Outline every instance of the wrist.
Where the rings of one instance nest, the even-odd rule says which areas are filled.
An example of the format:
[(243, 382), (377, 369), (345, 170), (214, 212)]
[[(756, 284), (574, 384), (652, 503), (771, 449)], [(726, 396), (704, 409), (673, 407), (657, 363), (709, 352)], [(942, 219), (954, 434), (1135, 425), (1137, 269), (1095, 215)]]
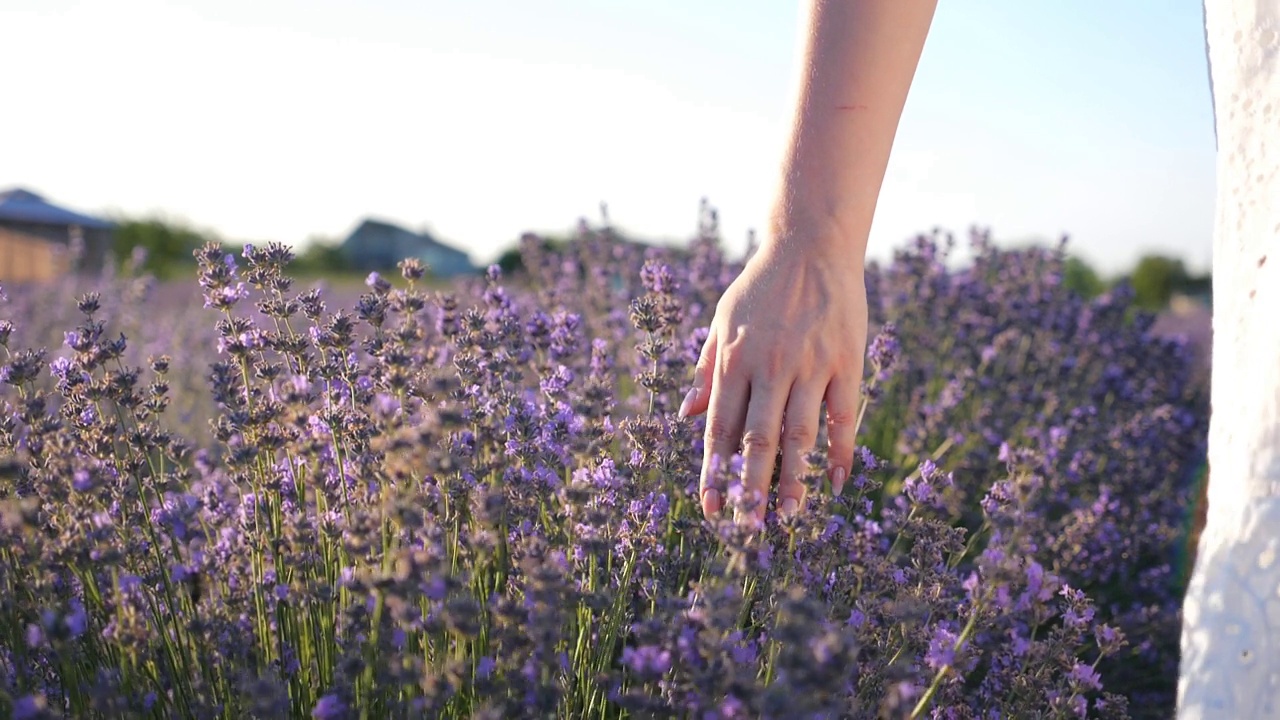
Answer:
[(782, 202), (770, 216), (769, 229), (761, 245), (761, 249), (773, 252), (798, 253), (828, 258), (841, 262), (855, 261), (860, 268), (864, 265), (869, 226), (848, 215), (826, 209), (819, 209)]

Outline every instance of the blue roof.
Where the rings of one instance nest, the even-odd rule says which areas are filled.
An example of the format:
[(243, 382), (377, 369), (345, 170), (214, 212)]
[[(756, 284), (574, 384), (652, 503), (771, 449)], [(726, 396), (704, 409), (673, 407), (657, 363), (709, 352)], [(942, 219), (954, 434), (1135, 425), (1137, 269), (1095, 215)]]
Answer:
[(49, 203), (39, 195), (23, 189), (14, 189), (0, 192), (0, 222), (7, 221), (49, 225), (66, 226), (77, 225), (85, 228), (100, 229), (109, 229), (113, 227), (112, 223), (96, 218), (59, 207)]

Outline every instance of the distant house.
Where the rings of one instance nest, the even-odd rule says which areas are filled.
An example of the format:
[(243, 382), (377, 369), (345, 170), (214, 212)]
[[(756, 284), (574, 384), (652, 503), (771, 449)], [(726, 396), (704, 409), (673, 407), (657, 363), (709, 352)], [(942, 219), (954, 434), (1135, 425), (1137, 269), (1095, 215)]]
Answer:
[(442, 243), (426, 233), (415, 233), (386, 222), (366, 218), (342, 244), (339, 249), (345, 260), (353, 268), (361, 270), (393, 271), (400, 261), (407, 258), (417, 258), (429, 267), (431, 274), (437, 277), (450, 277), (477, 272), (467, 253)]
[(82, 214), (51, 204), (39, 195), (24, 189), (12, 189), (0, 193), (0, 281), (21, 281), (46, 280), (73, 269), (95, 271), (101, 268), (111, 247), (113, 225), (108, 221)]

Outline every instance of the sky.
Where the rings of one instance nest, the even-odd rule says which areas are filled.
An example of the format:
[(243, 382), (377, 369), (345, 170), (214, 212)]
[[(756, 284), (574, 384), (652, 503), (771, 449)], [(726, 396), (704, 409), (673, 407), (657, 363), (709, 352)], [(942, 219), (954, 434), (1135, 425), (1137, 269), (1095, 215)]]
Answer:
[[(6, 0), (0, 4), (0, 189), (24, 186), (73, 209), (117, 216), (162, 214), (238, 241), (341, 239), (367, 216), (430, 232), (487, 263), (526, 231), (565, 233), (582, 218), (598, 223), (601, 201), (620, 230), (657, 241), (681, 241), (694, 233), (703, 196), (717, 209), (727, 247), (741, 252), (749, 229), (765, 228), (783, 154), (801, 48), (801, 0), (190, 0), (182, 3), (153, 0)], [(1007, 245), (1070, 235), (1072, 250), (1105, 272), (1121, 272), (1147, 251), (1177, 255), (1198, 271), (1210, 266), (1214, 194), (1213, 122), (1200, 0), (941, 0), (897, 134), (869, 244), (869, 255), (883, 259), (913, 236), (939, 226), (962, 238), (976, 224)]]

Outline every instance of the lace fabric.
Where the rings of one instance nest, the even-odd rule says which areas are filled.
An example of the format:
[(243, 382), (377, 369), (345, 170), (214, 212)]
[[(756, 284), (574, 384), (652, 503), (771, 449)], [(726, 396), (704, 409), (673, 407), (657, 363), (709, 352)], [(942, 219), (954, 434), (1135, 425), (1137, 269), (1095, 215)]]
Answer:
[(1216, 213), (1214, 235), (1214, 319), (1212, 401), (1209, 446), (1208, 516), (1184, 608), (1177, 716), (1186, 719), (1276, 717), (1280, 710), (1280, 153), (1280, 76), (1276, 68), (1280, 47), (1280, 0), (1205, 0), (1204, 7), (1218, 149)]

